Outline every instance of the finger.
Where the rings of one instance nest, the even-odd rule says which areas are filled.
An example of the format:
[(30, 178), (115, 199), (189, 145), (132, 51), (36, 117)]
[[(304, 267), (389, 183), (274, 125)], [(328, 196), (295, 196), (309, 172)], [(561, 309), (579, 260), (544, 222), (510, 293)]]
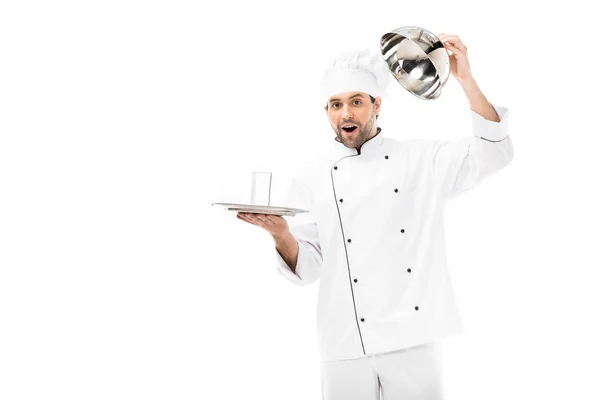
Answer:
[(459, 56), (464, 56), (464, 52), (455, 46), (450, 44), (446, 44), (445, 47), (449, 50), (455, 55)]
[(273, 215), (265, 214), (266, 218), (273, 224), (276, 224), (277, 222), (277, 216)]
[(462, 42), (462, 41), (457, 35), (453, 34), (447, 34), (443, 33), (445, 34), (440, 34), (439, 38), (441, 39), (442, 37), (446, 39), (447, 40)]
[(457, 35), (451, 34), (447, 34), (443, 33), (437, 36), (439, 37), (437, 38), (442, 39), (454, 41), (461, 41), (459, 37)]
[(279, 215), (275, 215), (271, 214), (266, 217), (270, 219), (273, 224), (274, 225), (279, 223), (283, 218), (283, 217)]
[(252, 222), (247, 219), (248, 218), (242, 215), (243, 214), (238, 213), (237, 218), (247, 223), (249, 223), (255, 225)]
[(444, 42), (448, 35), (444, 33), (441, 33), (436, 36), (440, 39), (440, 41)]
[(246, 221), (251, 222), (251, 220), (248, 214), (246, 213), (240, 213), (238, 214), (240, 218)]
[(271, 220), (268, 218), (267, 214), (255, 214), (255, 217), (260, 220), (263, 224), (267, 225), (271, 225), (273, 224)]
[(265, 214), (265, 218), (266, 218), (273, 224), (275, 224), (275, 216), (270, 214)]
[(457, 47), (463, 51), (463, 52), (467, 52), (467, 48), (459, 37), (455, 35), (444, 35), (442, 40), (442, 38), (439, 39), (444, 43), (449, 43)]
[(247, 220), (253, 223), (254, 224), (256, 224), (256, 220), (253, 214), (251, 213), (243, 213), (242, 216)]
[(446, 46), (450, 44), (461, 50), (463, 53), (467, 53), (467, 48), (459, 37), (455, 35), (441, 34), (438, 37), (442, 43)]
[(250, 213), (248, 216), (249, 219), (256, 225), (262, 228), (266, 228), (266, 225), (262, 218), (262, 215), (257, 213)]

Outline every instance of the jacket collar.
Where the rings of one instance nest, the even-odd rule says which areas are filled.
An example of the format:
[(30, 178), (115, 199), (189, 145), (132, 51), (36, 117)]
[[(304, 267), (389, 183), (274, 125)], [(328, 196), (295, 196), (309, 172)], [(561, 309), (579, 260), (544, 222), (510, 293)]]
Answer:
[(333, 139), (337, 142), (338, 146), (343, 147), (344, 151), (350, 154), (354, 154), (367, 155), (371, 154), (377, 150), (383, 142), (384, 139), (381, 127), (377, 127), (377, 131), (376, 135), (364, 142), (360, 148), (360, 153), (354, 148), (348, 148), (336, 137)]

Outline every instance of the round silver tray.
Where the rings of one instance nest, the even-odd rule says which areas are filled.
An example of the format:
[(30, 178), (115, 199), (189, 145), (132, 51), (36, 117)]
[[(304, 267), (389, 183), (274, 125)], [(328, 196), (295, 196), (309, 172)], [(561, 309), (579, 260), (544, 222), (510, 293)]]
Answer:
[(224, 203), (211, 203), (214, 205), (223, 207), (228, 210), (232, 211), (248, 213), (268, 214), (282, 216), (294, 216), (298, 213), (304, 213), (309, 211), (307, 210), (285, 207), (274, 206), (256, 205), (246, 204)]

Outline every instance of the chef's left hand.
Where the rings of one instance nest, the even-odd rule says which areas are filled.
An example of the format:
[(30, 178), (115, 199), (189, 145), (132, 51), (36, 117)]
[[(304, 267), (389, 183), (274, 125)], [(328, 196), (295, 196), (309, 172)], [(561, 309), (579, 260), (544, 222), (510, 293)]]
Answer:
[(459, 37), (453, 34), (442, 33), (437, 35), (447, 49), (451, 51), (450, 58), (450, 72), (460, 83), (473, 79), (470, 64), (468, 58), (467, 48)]

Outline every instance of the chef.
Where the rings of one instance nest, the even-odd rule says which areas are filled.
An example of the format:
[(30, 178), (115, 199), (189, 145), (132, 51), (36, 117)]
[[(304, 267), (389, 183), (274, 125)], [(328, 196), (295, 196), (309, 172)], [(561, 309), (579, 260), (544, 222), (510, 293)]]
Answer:
[(320, 280), (317, 311), (317, 329), (322, 365), (322, 398), (328, 400), (373, 400), (414, 399), (435, 400), (443, 398), (440, 339), (463, 332), (463, 327), (446, 264), (444, 209), (446, 201), (467, 191), (510, 163), (513, 157), (513, 146), (507, 131), (508, 109), (488, 102), (472, 75), (466, 47), (457, 35), (440, 33), (439, 37), (450, 52), (451, 74), (460, 84), (469, 102), (472, 125), (472, 133), (458, 141), (425, 139), (397, 140), (389, 137), (377, 124), (384, 92), (392, 77), (379, 56), (366, 50), (340, 54), (325, 74), (325, 110), (336, 137), (294, 176), (285, 205), (310, 211), (293, 217), (288, 224), (285, 218), (266, 214), (238, 213), (238, 218), (267, 230), (274, 238), (277, 270), (294, 285), (307, 285)]

